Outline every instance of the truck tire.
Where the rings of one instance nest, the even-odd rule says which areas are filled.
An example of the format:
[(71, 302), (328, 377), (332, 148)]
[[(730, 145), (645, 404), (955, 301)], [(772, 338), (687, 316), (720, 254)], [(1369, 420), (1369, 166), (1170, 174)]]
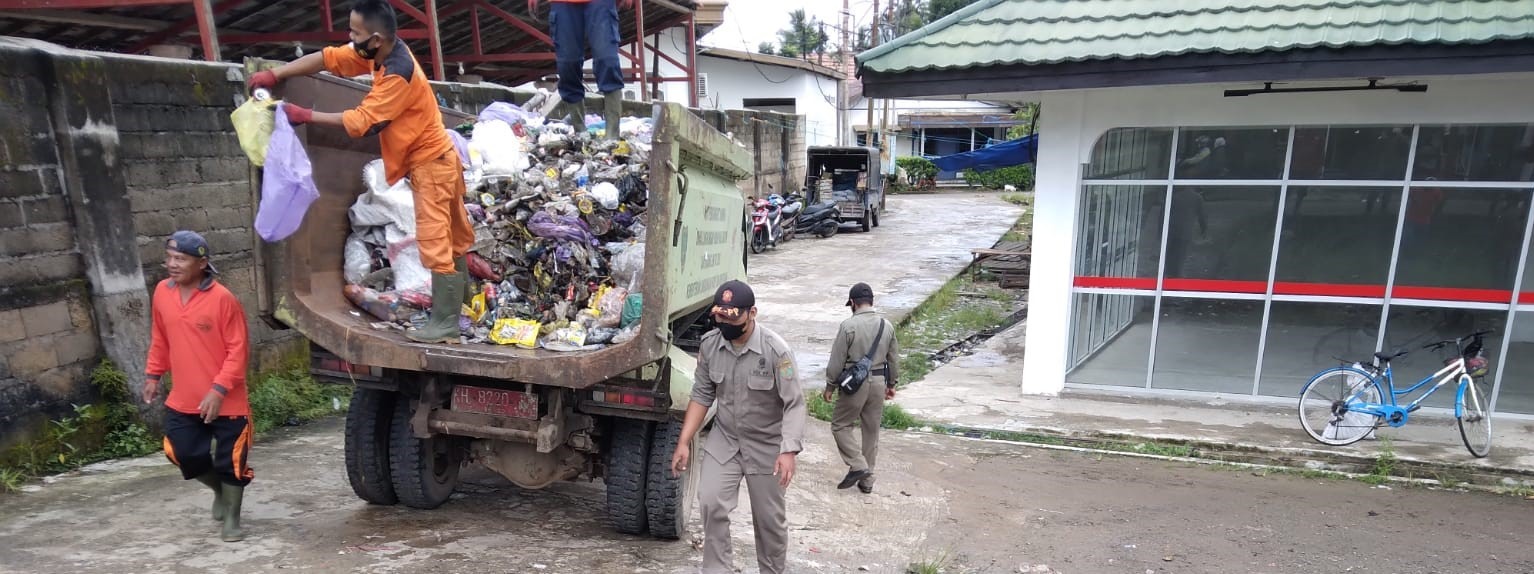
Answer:
[(390, 465), (390, 441), (392, 417), (395, 405), (395, 393), (358, 387), (354, 389), (346, 420), (344, 436), (344, 452), (347, 477), (353, 491), (358, 497), (372, 504), (393, 505), (399, 501), (393, 487)]
[(860, 221), (860, 227), (862, 232), (868, 232), (871, 230), (872, 216), (872, 210), (870, 209), (865, 211)]
[(399, 395), (393, 412), (391, 428), (392, 439), (390, 465), (394, 490), (400, 502), (413, 508), (434, 509), (446, 502), (457, 486), (462, 457), (452, 436), (439, 434), (427, 439), (419, 439), (413, 435), (409, 422), (413, 412), (414, 401), (403, 395)]
[(607, 492), (607, 510), (614, 529), (621, 533), (635, 535), (645, 534), (648, 527), (648, 515), (646, 505), (646, 480), (648, 472), (648, 459), (654, 424), (643, 420), (614, 419), (609, 447), (605, 480)]
[(872, 214), (872, 226), (876, 228), (880, 226), (880, 220), (878, 211), (874, 211)]
[[(681, 477), (673, 477), (670, 469), (672, 456), (681, 434), (682, 422), (674, 420), (658, 426), (654, 434), (650, 453), (646, 503), (649, 519), (650, 534), (657, 538), (673, 540), (683, 538), (696, 499), (701, 465), (691, 463)], [(693, 461), (704, 455), (693, 447)], [(695, 448), (698, 442), (695, 436), (692, 444)]]

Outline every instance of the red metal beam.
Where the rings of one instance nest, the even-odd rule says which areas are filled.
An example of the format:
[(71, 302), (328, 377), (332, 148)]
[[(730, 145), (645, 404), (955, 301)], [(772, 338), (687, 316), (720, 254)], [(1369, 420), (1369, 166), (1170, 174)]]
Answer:
[(534, 53), (492, 54), (478, 55), (448, 55), (444, 57), (444, 61), (451, 62), (476, 63), (511, 62), (556, 61), (555, 52), (536, 52)]
[(438, 81), (446, 81), (437, 6), (437, 0), (425, 0), (428, 32), (434, 78)]
[(439, 20), (455, 14), (469, 9), (479, 3), (478, 0), (461, 0), (453, 4), (439, 9), (438, 14)]
[(189, 0), (6, 0), (0, 3), (0, 9), (12, 10), (21, 9), (66, 9), (105, 8), (178, 4), (185, 4)]
[(644, 64), (645, 54), (645, 41), (644, 0), (633, 1), (636, 23), (636, 33), (635, 50), (637, 58), (634, 62), (638, 68), (639, 84), (641, 93), (641, 101), (650, 102), (650, 89), (646, 78), (647, 74)]
[(548, 45), (553, 46), (553, 39), (545, 33), (533, 27), (517, 17), (494, 5), (483, 1), (478, 1), (477, 4), (491, 14), (522, 30), (528, 34)]
[(198, 22), (199, 35), (204, 54), (205, 61), (222, 61), (215, 17), (210, 0), (192, 0), (195, 16)]
[[(343, 31), (324, 31), (319, 32), (258, 33), (240, 34), (231, 34), (220, 37), (220, 41), (224, 44), (238, 45), (251, 44), (306, 42), (315, 43), (338, 42), (350, 41), (349, 32)], [(397, 36), (403, 39), (412, 40), (429, 39), (428, 30), (411, 28), (399, 30)]]
[(478, 8), (472, 5), (469, 8), (471, 23), (472, 46), (475, 55), (484, 55), (481, 33), (481, 27)]
[(656, 44), (653, 52), (669, 62), (673, 65), (684, 70), (689, 66), (675, 59), (661, 50), (659, 46), (658, 36)]
[(429, 24), (427, 15), (420, 10), (416, 9), (404, 0), (389, 0), (389, 3), (397, 10), (424, 24)]
[(327, 32), (334, 30), (333, 13), (331, 0), (320, 0), (322, 15), (321, 14), (322, 24)]
[[(198, 19), (194, 17), (182, 20), (171, 25), (160, 31), (148, 36), (128, 49), (127, 53), (137, 53), (145, 51), (152, 46), (160, 44), (198, 27)], [(217, 17), (246, 2), (248, 0), (224, 0), (213, 5), (213, 15)]]

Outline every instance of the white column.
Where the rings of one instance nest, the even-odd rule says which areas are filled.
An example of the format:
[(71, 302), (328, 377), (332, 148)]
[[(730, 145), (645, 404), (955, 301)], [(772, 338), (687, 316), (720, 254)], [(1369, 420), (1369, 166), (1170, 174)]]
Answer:
[(1064, 386), (1068, 347), (1075, 232), (1080, 165), (1088, 159), (1083, 151), (1090, 143), (1087, 139), (1096, 136), (1081, 133), (1085, 117), (1085, 99), (1081, 93), (1045, 94), (1042, 100), (1042, 110), (1038, 127), (1040, 146), (1036, 164), (1036, 191), (1034, 204), (1031, 272), (1026, 331), (1026, 357), (1024, 361), (1022, 388), (1023, 394), (1058, 394)]

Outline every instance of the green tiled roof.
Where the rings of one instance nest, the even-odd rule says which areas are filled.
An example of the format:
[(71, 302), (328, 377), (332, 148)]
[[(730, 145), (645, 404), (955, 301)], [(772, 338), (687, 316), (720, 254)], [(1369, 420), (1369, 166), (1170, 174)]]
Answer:
[(1046, 64), (1092, 60), (1137, 59), (1200, 53), (1256, 53), (1306, 48), (1409, 44), (1471, 44), (1502, 40), (1534, 38), (1534, 0), (981, 0), (956, 13), (856, 57), (862, 70), (886, 73), (921, 70), (957, 69), (1010, 64)]

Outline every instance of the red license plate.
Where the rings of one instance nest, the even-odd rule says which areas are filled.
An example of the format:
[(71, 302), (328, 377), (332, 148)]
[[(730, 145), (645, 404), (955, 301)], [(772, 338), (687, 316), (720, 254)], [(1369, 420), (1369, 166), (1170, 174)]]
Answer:
[(460, 385), (455, 387), (452, 398), (452, 411), (531, 419), (538, 419), (538, 399), (536, 395), (522, 392)]

